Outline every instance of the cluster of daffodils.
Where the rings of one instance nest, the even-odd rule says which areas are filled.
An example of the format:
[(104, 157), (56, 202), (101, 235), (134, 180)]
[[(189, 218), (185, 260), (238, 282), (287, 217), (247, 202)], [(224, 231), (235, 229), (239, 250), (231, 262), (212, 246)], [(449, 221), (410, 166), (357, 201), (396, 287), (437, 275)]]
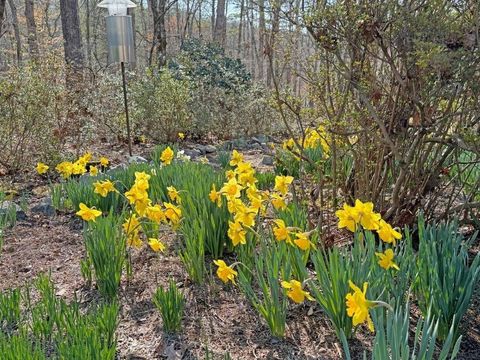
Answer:
[(282, 146), (284, 150), (288, 150), (295, 153), (299, 152), (297, 145), (298, 144), (304, 148), (302, 149), (315, 149), (320, 147), (325, 155), (328, 156), (330, 149), (330, 147), (327, 141), (327, 134), (324, 128), (321, 126), (317, 128), (307, 128), (305, 131), (305, 135), (303, 139), (299, 139), (296, 141), (292, 138), (284, 141)]
[[(124, 222), (122, 226), (127, 238), (127, 244), (132, 247), (139, 248), (143, 245), (143, 237), (148, 238), (148, 243), (151, 249), (156, 252), (165, 250), (165, 246), (157, 237), (148, 237), (142, 227), (143, 223), (149, 224), (154, 229), (153, 233), (158, 234), (161, 225), (164, 224), (172, 228), (176, 228), (180, 223), (182, 216), (182, 212), (179, 206), (181, 202), (180, 192), (175, 187), (171, 186), (167, 187), (168, 196), (171, 202), (165, 202), (162, 204), (153, 204), (148, 194), (149, 184), (152, 175), (142, 172), (135, 172), (135, 180), (133, 186), (123, 194), (131, 207), (130, 213)], [(106, 197), (109, 193), (114, 192), (119, 193), (114, 184), (109, 180), (99, 181), (94, 183), (94, 192), (102, 197)], [(79, 211), (75, 213), (85, 221), (91, 221), (95, 222), (96, 218), (102, 215), (101, 211), (81, 203)], [(175, 156), (173, 152), (169, 147), (161, 154), (161, 160), (164, 166), (169, 165)]]
[[(374, 212), (374, 204), (370, 202), (364, 203), (357, 199), (354, 206), (344, 204), (343, 208), (335, 212), (339, 220), (338, 227), (347, 229), (352, 232), (362, 229), (376, 232), (379, 238), (386, 243), (395, 246), (397, 241), (401, 239), (402, 235), (389, 224), (381, 218), (381, 214)], [(380, 302), (370, 301), (366, 299), (367, 281), (363, 285), (363, 291), (350, 281), (349, 285), (354, 292), (346, 295), (347, 314), (352, 318), (354, 326), (366, 322), (370, 330), (373, 331), (373, 323), (369, 314), (369, 308), (376, 306)], [(394, 269), (399, 270), (398, 266), (394, 261), (394, 252), (392, 248), (388, 248), (382, 253), (379, 252), (375, 253), (378, 258), (378, 263), (384, 270)]]
[[(138, 248), (142, 246), (142, 220), (154, 225), (158, 230), (161, 224), (166, 224), (175, 229), (180, 222), (182, 215), (179, 205), (181, 201), (180, 193), (175, 187), (171, 186), (167, 188), (168, 194), (171, 202), (165, 202), (162, 204), (153, 204), (148, 195), (149, 181), (151, 176), (143, 172), (135, 172), (135, 181), (131, 188), (125, 194), (125, 196), (134, 210), (126, 220), (123, 225), (124, 232), (127, 236), (127, 245)], [(152, 238), (148, 238), (148, 243), (152, 250), (156, 252), (165, 250), (165, 246), (159, 241), (157, 237)]]
[[(339, 219), (338, 228), (346, 228), (353, 233), (361, 228), (365, 230), (375, 231), (383, 242), (396, 246), (396, 241), (401, 239), (402, 237), (401, 233), (395, 230), (392, 226), (382, 219), (379, 213), (374, 212), (374, 208), (373, 203), (369, 202), (365, 203), (357, 199), (355, 202), (355, 206), (351, 206), (344, 204), (343, 209), (336, 211), (336, 215)], [(388, 248), (382, 253), (375, 253), (379, 258), (379, 265), (386, 270), (393, 268), (398, 270), (398, 266), (394, 262), (394, 253), (392, 249)]]
[[(58, 174), (65, 179), (67, 179), (75, 175), (79, 176), (88, 173), (93, 176), (97, 176), (101, 169), (102, 170), (106, 169), (109, 165), (110, 161), (105, 157), (101, 156), (97, 161), (94, 161), (92, 153), (88, 152), (81, 156), (74, 162), (66, 161), (59, 163), (55, 168)], [(38, 162), (36, 168), (38, 174), (42, 175), (47, 173), (49, 169), (49, 166), (41, 162)]]
[[(233, 218), (229, 223), (228, 236), (234, 247), (247, 243), (247, 231), (254, 231), (253, 228), (258, 220), (258, 215), (265, 215), (269, 203), (276, 210), (285, 210), (287, 206), (286, 199), (294, 179), (290, 176), (276, 176), (273, 192), (258, 190), (256, 186), (257, 180), (255, 176), (255, 172), (250, 163), (245, 162), (242, 154), (234, 150), (231, 157), (230, 164), (234, 169), (226, 171), (227, 180), (223, 185), (221, 189), (217, 191), (214, 184), (209, 195), (210, 200), (220, 207), (225, 199), (229, 211)], [(289, 245), (297, 247), (305, 251), (310, 249), (313, 245), (309, 238), (309, 233), (293, 227), (288, 227), (282, 219), (275, 219), (272, 223), (273, 235), (278, 242), (284, 241)], [(283, 287), (288, 290), (287, 295), (294, 301), (298, 303), (303, 302), (305, 298), (311, 299), (310, 294), (302, 289), (302, 284), (295, 280), (281, 282)], [(234, 264), (228, 266), (222, 259), (213, 261), (217, 267), (217, 276), (225, 283), (231, 282), (235, 284), (235, 277), (237, 273), (234, 269)]]

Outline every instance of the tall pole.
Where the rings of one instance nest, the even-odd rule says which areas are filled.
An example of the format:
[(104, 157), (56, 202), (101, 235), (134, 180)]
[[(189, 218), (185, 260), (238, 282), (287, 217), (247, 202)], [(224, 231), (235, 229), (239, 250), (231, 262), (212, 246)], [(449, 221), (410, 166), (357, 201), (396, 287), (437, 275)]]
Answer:
[(132, 143), (131, 138), (130, 125), (128, 109), (127, 93), (126, 84), (125, 66), (124, 62), (121, 62), (121, 67), (123, 86), (124, 101), (126, 120), (127, 131), (128, 145), (129, 155), (132, 156)]

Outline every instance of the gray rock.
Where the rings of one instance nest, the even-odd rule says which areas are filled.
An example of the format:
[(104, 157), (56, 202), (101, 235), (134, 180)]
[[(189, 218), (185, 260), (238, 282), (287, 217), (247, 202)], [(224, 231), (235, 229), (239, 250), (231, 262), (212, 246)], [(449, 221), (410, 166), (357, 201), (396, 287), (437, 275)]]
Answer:
[(204, 147), (205, 153), (210, 154), (208, 153), (213, 153), (217, 151), (216, 147), (212, 145), (207, 145)]
[(11, 201), (5, 200), (7, 201), (0, 202), (0, 216), (9, 214), (12, 208), (16, 213), (16, 219), (19, 220), (24, 220), (27, 218), (26, 214), (19, 205)]
[(269, 156), (267, 155), (263, 157), (262, 162), (263, 165), (272, 166), (274, 165), (274, 160), (272, 156)]
[(202, 151), (197, 148), (193, 148), (195, 149), (185, 149), (184, 151), (185, 155), (190, 156), (192, 158), (194, 158), (202, 155)]
[(131, 164), (148, 163), (148, 160), (140, 156), (134, 155), (135, 156), (130, 156), (128, 159), (128, 163)]
[(31, 208), (31, 212), (34, 213), (41, 214), (50, 217), (55, 215), (56, 211), (52, 204), (52, 201), (50, 197), (46, 197), (42, 199), (40, 203), (36, 205)]

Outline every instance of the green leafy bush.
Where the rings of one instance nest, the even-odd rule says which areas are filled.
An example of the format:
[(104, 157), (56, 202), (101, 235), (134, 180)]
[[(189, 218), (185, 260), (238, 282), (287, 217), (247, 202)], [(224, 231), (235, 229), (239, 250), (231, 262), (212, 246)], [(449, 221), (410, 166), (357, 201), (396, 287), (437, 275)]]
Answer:
[(185, 131), (190, 128), (191, 122), (191, 116), (187, 105), (190, 99), (189, 85), (188, 81), (179, 79), (173, 77), (169, 70), (165, 69), (158, 73), (148, 70), (145, 76), (141, 78), (131, 86), (132, 110), (132, 118), (134, 122), (135, 131), (158, 141), (174, 141), (177, 137), (178, 132)]
[(64, 119), (64, 100), (65, 96), (63, 84), (51, 79), (52, 73), (49, 63), (38, 66), (31, 64), (19, 68), (13, 67), (8, 71), (2, 73), (0, 77), (0, 166), (9, 171), (16, 171), (33, 165), (34, 161), (39, 159), (48, 162), (58, 159), (58, 154), (64, 140), (62, 130), (62, 126)]
[(164, 330), (169, 333), (177, 333), (181, 328), (181, 323), (183, 316), (185, 301), (184, 295), (177, 287), (176, 283), (170, 278), (168, 290), (160, 286), (156, 291), (153, 298), (153, 302), (159, 311), (162, 317)]

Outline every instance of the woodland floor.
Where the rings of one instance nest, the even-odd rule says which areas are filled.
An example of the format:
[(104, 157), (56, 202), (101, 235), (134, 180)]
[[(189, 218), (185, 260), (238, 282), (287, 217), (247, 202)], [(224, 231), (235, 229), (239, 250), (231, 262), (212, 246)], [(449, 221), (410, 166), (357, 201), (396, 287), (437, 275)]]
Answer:
[[(319, 308), (310, 304), (291, 306), (288, 313), (286, 336), (284, 340), (272, 339), (266, 326), (236, 287), (225, 287), (212, 275), (202, 287), (191, 283), (176, 252), (173, 236), (166, 241), (168, 247), (166, 253), (157, 256), (145, 248), (133, 254), (134, 277), (130, 284), (123, 282), (120, 299), (122, 305), (119, 326), (117, 330), (119, 359), (203, 359), (206, 349), (220, 359), (227, 350), (233, 359), (342, 359), (341, 346), (326, 318)], [(99, 299), (95, 289), (86, 289), (80, 273), (80, 261), (84, 256), (81, 221), (72, 214), (58, 213), (52, 217), (27, 211), (27, 218), (6, 231), (4, 248), (0, 260), (0, 291), (25, 284), (43, 272), (50, 272), (58, 295), (68, 299), (77, 297), (86, 307)], [(161, 328), (161, 319), (151, 300), (153, 294), (159, 284), (165, 285), (172, 276), (185, 291), (187, 300), (183, 329), (179, 336), (165, 336)], [(480, 359), (480, 298), (478, 290), (468, 313), (463, 320), (464, 335), (458, 359)], [(27, 191), (29, 210), (47, 194), (45, 184), (40, 184), (33, 179), (25, 178), (16, 182), (17, 190)], [(361, 329), (351, 351), (354, 358), (360, 359), (363, 351), (371, 346), (372, 336)], [(115, 165), (125, 156), (120, 153), (116, 155), (111, 153), (101, 153), (110, 157)], [(258, 154), (252, 153), (250, 158), (258, 160)], [(478, 252), (478, 240), (474, 250)]]

